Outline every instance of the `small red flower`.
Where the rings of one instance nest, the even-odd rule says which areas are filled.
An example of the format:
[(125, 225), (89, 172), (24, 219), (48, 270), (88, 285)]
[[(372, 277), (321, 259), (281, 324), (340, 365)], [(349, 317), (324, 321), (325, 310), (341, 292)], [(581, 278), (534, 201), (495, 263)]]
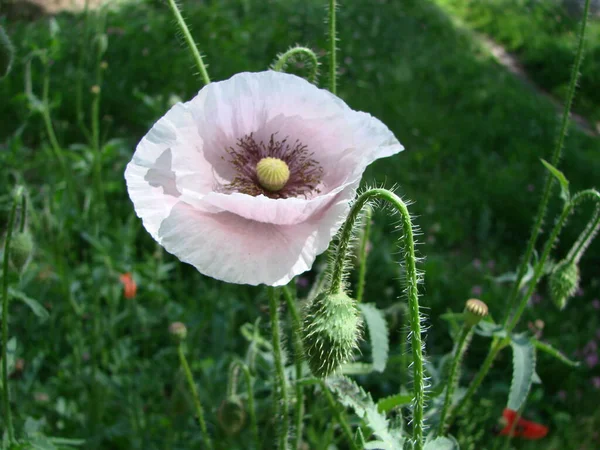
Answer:
[(137, 285), (132, 276), (131, 273), (124, 273), (119, 276), (119, 278), (122, 283), (124, 287), (124, 294), (125, 298), (130, 299), (135, 298), (137, 290)]
[[(548, 432), (548, 428), (546, 426), (520, 418), (517, 411), (506, 408), (503, 412), (503, 423), (505, 423), (504, 428), (498, 433), (501, 435), (509, 435), (513, 437), (519, 437), (532, 440), (540, 439), (546, 436)], [(517, 421), (515, 426), (515, 420)]]

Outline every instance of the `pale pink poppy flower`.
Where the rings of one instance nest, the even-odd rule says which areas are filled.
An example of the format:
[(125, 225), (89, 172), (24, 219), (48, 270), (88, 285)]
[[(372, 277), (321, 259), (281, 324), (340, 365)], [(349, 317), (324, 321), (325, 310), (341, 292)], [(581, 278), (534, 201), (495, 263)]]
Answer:
[(284, 285), (297, 275), (310, 269), (317, 255), (326, 250), (332, 238), (344, 221), (365, 168), (376, 159), (396, 154), (404, 149), (390, 130), (381, 122), (368, 114), (351, 110), (341, 99), (293, 75), (268, 71), (257, 73), (240, 73), (225, 81), (212, 83), (203, 88), (191, 101), (174, 105), (153, 127), (138, 145), (135, 153), (125, 172), (128, 190), (136, 211), (148, 232), (168, 251), (206, 275), (229, 282), (247, 284)]

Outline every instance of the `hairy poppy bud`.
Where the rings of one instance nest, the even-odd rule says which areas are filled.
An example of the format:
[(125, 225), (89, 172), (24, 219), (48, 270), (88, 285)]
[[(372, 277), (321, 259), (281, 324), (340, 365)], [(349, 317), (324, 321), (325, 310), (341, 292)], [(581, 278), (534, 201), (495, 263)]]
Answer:
[(310, 368), (314, 375), (321, 377), (325, 377), (332, 373), (341, 365), (349, 361), (352, 357), (353, 352), (357, 347), (361, 329), (361, 320), (354, 300), (343, 292), (334, 294), (328, 293), (320, 293), (308, 307), (303, 322), (303, 338), (307, 360)]
[(34, 247), (33, 237), (29, 231), (25, 230), (25, 231), (16, 233), (11, 237), (10, 260), (13, 266), (20, 272), (24, 270), (29, 262), (33, 253)]
[(0, 79), (4, 78), (9, 73), (11, 68), (14, 55), (14, 48), (3, 27), (0, 25)]
[(552, 301), (562, 310), (566, 305), (568, 300), (574, 295), (577, 290), (579, 285), (580, 275), (578, 266), (574, 261), (564, 260), (557, 264), (551, 273), (549, 279), (549, 291)]
[(246, 413), (241, 400), (237, 397), (231, 397), (222, 401), (218, 411), (218, 420), (221, 427), (227, 434), (232, 435), (238, 434), (244, 426), (246, 418)]
[(464, 315), (466, 324), (470, 326), (474, 326), (487, 316), (488, 312), (488, 308), (486, 304), (481, 300), (472, 298), (468, 300), (465, 305), (465, 311)]

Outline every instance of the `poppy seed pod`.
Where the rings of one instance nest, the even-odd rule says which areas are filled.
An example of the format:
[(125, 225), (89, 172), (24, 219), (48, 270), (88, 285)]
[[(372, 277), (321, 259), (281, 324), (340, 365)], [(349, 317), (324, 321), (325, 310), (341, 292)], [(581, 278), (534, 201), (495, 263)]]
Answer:
[(175, 322), (170, 324), (169, 328), (169, 332), (176, 340), (180, 342), (185, 340), (187, 336), (187, 330), (186, 325), (180, 322)]
[(486, 304), (482, 301), (478, 299), (468, 299), (465, 305), (465, 310), (464, 315), (466, 324), (470, 326), (474, 326), (487, 316), (488, 312), (488, 308)]
[(574, 261), (564, 260), (557, 264), (551, 273), (549, 279), (549, 293), (552, 300), (561, 310), (566, 306), (567, 302), (575, 293), (579, 287), (580, 273), (577, 265)]
[(352, 354), (357, 347), (361, 331), (361, 321), (355, 301), (343, 292), (333, 294), (325, 292), (318, 295), (309, 306), (306, 312), (303, 323), (303, 340), (305, 348), (305, 355), (312, 373), (319, 377), (326, 377), (352, 358)]

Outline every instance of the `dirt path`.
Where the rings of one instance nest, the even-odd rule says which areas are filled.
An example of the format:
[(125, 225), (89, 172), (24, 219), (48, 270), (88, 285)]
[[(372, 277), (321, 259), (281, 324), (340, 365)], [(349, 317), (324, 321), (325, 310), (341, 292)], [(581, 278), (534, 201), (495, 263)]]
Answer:
[[(542, 89), (530, 79), (528, 75), (516, 57), (516, 56), (506, 51), (506, 49), (488, 37), (477, 32), (476, 35), (482, 43), (496, 59), (504, 67), (524, 83), (540, 95), (544, 96), (554, 104), (559, 115), (563, 115), (564, 104), (549, 93)], [(571, 111), (571, 118), (579, 127), (582, 131), (591, 136), (600, 136), (600, 122), (594, 124), (584, 117)]]

